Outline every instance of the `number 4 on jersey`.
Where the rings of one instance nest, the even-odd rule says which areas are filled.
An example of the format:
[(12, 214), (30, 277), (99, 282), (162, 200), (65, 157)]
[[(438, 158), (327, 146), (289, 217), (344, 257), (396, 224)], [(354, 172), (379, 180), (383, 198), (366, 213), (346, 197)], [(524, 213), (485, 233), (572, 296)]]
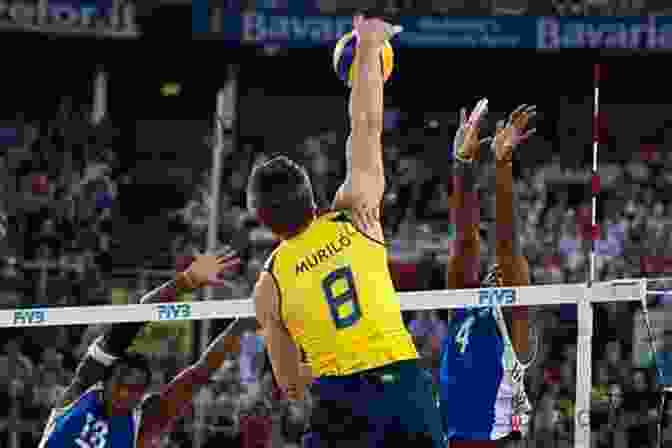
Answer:
[(473, 316), (469, 316), (463, 323), (460, 327), (455, 337), (456, 344), (457, 346), (457, 350), (460, 354), (464, 354), (469, 343), (469, 338), (472, 327), (475, 322), (475, 318)]

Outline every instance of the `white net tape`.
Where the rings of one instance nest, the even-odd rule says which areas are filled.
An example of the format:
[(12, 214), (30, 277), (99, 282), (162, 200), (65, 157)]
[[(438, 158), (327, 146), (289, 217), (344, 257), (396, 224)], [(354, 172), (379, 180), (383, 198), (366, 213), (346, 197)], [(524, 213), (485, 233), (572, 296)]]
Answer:
[[(574, 447), (590, 447), (590, 425), (591, 359), (593, 324), (592, 302), (610, 302), (641, 301), (648, 294), (665, 294), (665, 292), (647, 291), (647, 279), (633, 279), (594, 283), (590, 288), (585, 284), (560, 284), (507, 288), (491, 288), (456, 290), (406, 292), (398, 295), (404, 311), (452, 309), (486, 305), (523, 306), (578, 304), (578, 323), (577, 370)], [(254, 316), (254, 306), (251, 299), (238, 300), (213, 300), (189, 303), (185, 302), (141, 305), (117, 305), (61, 308), (36, 308), (0, 310), (0, 327), (27, 327), (98, 324), (124, 322), (199, 320)]]
[[(107, 323), (182, 320), (199, 320), (254, 316), (254, 308), (251, 298), (242, 300), (215, 300), (187, 303), (180, 303), (121, 305), (104, 305), (81, 307), (43, 308), (30, 308), (0, 310), (0, 327), (19, 327), (103, 324)], [(522, 287), (406, 292), (399, 294), (402, 310), (450, 309), (492, 304), (499, 304), (504, 306), (519, 305), (529, 306), (542, 305), (576, 304), (586, 295), (587, 289), (585, 284), (555, 284)], [(619, 281), (596, 283), (591, 289), (591, 302), (635, 301), (641, 300), (643, 280), (620, 280)]]

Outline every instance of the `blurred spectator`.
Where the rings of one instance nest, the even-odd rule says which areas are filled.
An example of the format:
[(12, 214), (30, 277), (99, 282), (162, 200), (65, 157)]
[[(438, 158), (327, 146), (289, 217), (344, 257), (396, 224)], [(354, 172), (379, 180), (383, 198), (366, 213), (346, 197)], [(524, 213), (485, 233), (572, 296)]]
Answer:
[(27, 356), (22, 353), (21, 347), (21, 343), (19, 339), (10, 339), (3, 345), (4, 355), (0, 356), (0, 382), (5, 387), (9, 387), (15, 382), (22, 384), (28, 381), (33, 377), (34, 371), (34, 367), (33, 363)]
[(557, 408), (557, 401), (559, 390), (559, 384), (552, 382), (546, 384), (541, 391), (540, 398), (537, 400), (533, 424), (534, 432), (534, 439), (538, 448), (552, 446), (553, 441), (557, 440), (557, 424), (560, 417)]
[(635, 369), (632, 374), (632, 384), (629, 391), (625, 393), (624, 408), (629, 412), (629, 421), (628, 434), (629, 448), (648, 448), (652, 446), (651, 442), (656, 439), (656, 423), (658, 419), (658, 414), (657, 410), (658, 400), (654, 393), (649, 380), (647, 371), (643, 369)]
[(259, 382), (261, 373), (264, 367), (263, 363), (265, 360), (264, 354), (265, 348), (263, 337), (259, 334), (251, 332), (246, 332), (241, 338), (241, 351), (239, 360), (240, 370), (240, 377), (242, 384), (251, 385)]
[(618, 383), (612, 383), (608, 386), (609, 402), (607, 416), (607, 422), (599, 426), (596, 435), (596, 447), (624, 448), (628, 448), (627, 429), (627, 416), (623, 408), (623, 387)]
[[(26, 144), (0, 157), (0, 170), (4, 175), (0, 235), (7, 235), (1, 268), (0, 308), (17, 308), (36, 304), (70, 306), (110, 303), (113, 290), (129, 292), (140, 286), (117, 271), (125, 264), (113, 252), (121, 245), (128, 245), (118, 223), (123, 221), (118, 190), (134, 176), (119, 167), (117, 150), (106, 135), (115, 133), (109, 119), (95, 126), (70, 100), (65, 100), (51, 123), (26, 123)], [(605, 198), (613, 196), (613, 203), (600, 219), (603, 231), (597, 246), (600, 280), (672, 272), (672, 206), (666, 193), (672, 184), (671, 157), (655, 146), (646, 145), (604, 168)], [(385, 141), (386, 191), (382, 214), (390, 247), (391, 270), (402, 274), (396, 280), (399, 289), (443, 289), (444, 241), (448, 234), (449, 173), (437, 173), (434, 160), (400, 138)], [(520, 197), (521, 239), (536, 284), (585, 281), (591, 212), (585, 193), (576, 194), (571, 184), (587, 180), (588, 170), (568, 169), (563, 148), (533, 163), (520, 159), (516, 187)], [(220, 377), (193, 400), (198, 415), (204, 414), (207, 446), (267, 446), (274, 441), (295, 447), (308, 420), (311, 401), (289, 404), (274, 390), (260, 335), (250, 333), (243, 337), (241, 355), (224, 368)], [(654, 439), (656, 395), (646, 370), (633, 370), (631, 358), (632, 307), (616, 303), (595, 306), (595, 360), (592, 396), (594, 447), (645, 446)], [(30, 329), (31, 345), (41, 347), (33, 353), (24, 352), (18, 339), (8, 341), (0, 358), (0, 403), (0, 431), (4, 431), (3, 448), (14, 428), (25, 432), (26, 446), (34, 446), (33, 435), (41, 431), (47, 409), (72, 374), (71, 369), (102, 328), (94, 325), (84, 329)], [(534, 433), (537, 445), (547, 447), (560, 440), (572, 440), (575, 393), (576, 344), (564, 342), (576, 332), (576, 307), (546, 312), (547, 343), (529, 373), (528, 384), (535, 401)], [(247, 214), (244, 193), (250, 163), (266, 158), (263, 145), (245, 146), (244, 156), (232, 157), (221, 190), (219, 241), (233, 241), (243, 260), (240, 271), (226, 278), (227, 286), (216, 291), (217, 298), (246, 297), (276, 240)], [(194, 169), (196, 181), (178, 210), (167, 213), (169, 241), (163, 253), (149, 256), (144, 267), (170, 273), (185, 268), (205, 246), (211, 202), (211, 172)], [(304, 135), (291, 156), (304, 163), (315, 181), (316, 195), (326, 205), (344, 176), (343, 133), (328, 129)], [(436, 310), (411, 315), (409, 327), (424, 358), (437, 358), (448, 325)], [(611, 2), (568, 1), (552, 1), (558, 15), (593, 13)], [(164, 442), (164, 447), (190, 448), (193, 418), (187, 418)], [(422, 125), (411, 131), (416, 148), (435, 147), (436, 129)], [(183, 361), (176, 355), (156, 365), (155, 381), (170, 374)], [(484, 218), (492, 215), (488, 178), (484, 176), (481, 187)], [(666, 409), (664, 434), (672, 441), (672, 429)], [(481, 247), (485, 258), (490, 252), (486, 228)], [(391, 7), (412, 8), (411, 2), (391, 2)], [(403, 124), (397, 123), (385, 133), (399, 132)], [(458, 4), (440, 8), (459, 11)]]
[(606, 348), (606, 355), (605, 360), (607, 365), (610, 370), (610, 375), (613, 381), (616, 381), (620, 384), (628, 384), (631, 380), (630, 372), (631, 364), (627, 360), (623, 359), (623, 350), (621, 341), (617, 340), (608, 341)]
[[(443, 340), (448, 334), (448, 327), (445, 321), (440, 319), (438, 311), (434, 310), (423, 310), (415, 313), (415, 318), (409, 324), (408, 328), (413, 337), (419, 352), (425, 358), (436, 361), (440, 358), (440, 354)], [(435, 382), (438, 382), (438, 369), (434, 368), (432, 372)]]

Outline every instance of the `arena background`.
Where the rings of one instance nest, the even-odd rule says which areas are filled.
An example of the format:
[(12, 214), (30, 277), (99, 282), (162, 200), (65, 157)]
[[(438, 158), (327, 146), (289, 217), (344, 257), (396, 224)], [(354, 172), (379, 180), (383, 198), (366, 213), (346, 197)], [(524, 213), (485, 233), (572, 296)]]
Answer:
[[(216, 92), (229, 83), (232, 66), (237, 69), (239, 111), (236, 144), (227, 146), (222, 181), (220, 241), (231, 241), (244, 257), (242, 267), (215, 296), (220, 299), (247, 297), (256, 274), (274, 242), (244, 211), (244, 187), (251, 163), (263, 154), (283, 152), (307, 164), (323, 202), (332, 197), (344, 174), (343, 146), (347, 130), (347, 91), (331, 72), (328, 48), (283, 50), (235, 49), (216, 40), (192, 40), (184, 6), (138, 10), (145, 37), (137, 41), (5, 32), (3, 91), (0, 102), (2, 203), (7, 235), (3, 241), (0, 304), (3, 308), (70, 306), (133, 302), (140, 293), (168, 277), (206, 243), (211, 151)], [(672, 94), (665, 64), (667, 56), (578, 51), (543, 54), (522, 50), (481, 50), (399, 49), (396, 71), (386, 90), (385, 158), (389, 176), (384, 213), (396, 285), (400, 291), (442, 289), (449, 227), (446, 208), (450, 182), (450, 147), (459, 109), (487, 95), (492, 108), (485, 133), (492, 132), (496, 121), (522, 102), (539, 106), (538, 134), (520, 150), (516, 165), (525, 252), (532, 264), (533, 284), (586, 282), (586, 235), (590, 206), (589, 175), (592, 135), (592, 66), (599, 61), (603, 66), (600, 170), (604, 188), (598, 213), (603, 235), (599, 245), (599, 279), (665, 276), (672, 268), (672, 209), (669, 204), (672, 161), (669, 149)], [(655, 440), (653, 378), (636, 304), (596, 304), (593, 381), (593, 431), (595, 447), (650, 447)], [(252, 446), (250, 415), (270, 424), (273, 429), (266, 439), (272, 446), (296, 446), (310, 411), (310, 402), (289, 404), (274, 396), (262, 342), (250, 334), (244, 359), (233, 355), (212, 384), (194, 399), (194, 410), (165, 441), (164, 447), (217, 446), (224, 443)], [(96, 325), (1, 330), (0, 397), (0, 446), (14, 448), (36, 446), (53, 396), (67, 383), (85, 347), (101, 331)], [(533, 315), (543, 326), (544, 349), (527, 380), (535, 410), (529, 446), (571, 446), (576, 354), (576, 306), (541, 306)], [(201, 342), (198, 322), (152, 323), (135, 347), (153, 357), (156, 387), (196, 358)], [(428, 316), (406, 315), (424, 356), (434, 356), (449, 313), (440, 312), (440, 323)], [(484, 175), (481, 185), (484, 222), (484, 255), (489, 254), (492, 179)], [(663, 299), (653, 312), (661, 335), (667, 326)], [(210, 334), (224, 327), (225, 321), (214, 321)], [(108, 104), (92, 114), (97, 98)], [(665, 441), (672, 441), (672, 430), (665, 424)]]

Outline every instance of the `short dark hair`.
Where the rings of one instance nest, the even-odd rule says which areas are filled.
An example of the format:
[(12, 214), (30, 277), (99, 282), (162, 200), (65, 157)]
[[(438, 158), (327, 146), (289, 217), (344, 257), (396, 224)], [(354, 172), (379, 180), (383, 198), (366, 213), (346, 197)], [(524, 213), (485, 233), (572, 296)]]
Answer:
[(124, 365), (132, 369), (142, 371), (145, 375), (145, 387), (150, 385), (152, 377), (152, 373), (149, 361), (144, 355), (136, 352), (126, 352), (113, 364), (108, 368), (106, 370), (104, 379), (105, 381), (109, 380), (119, 365)]
[(303, 167), (285, 156), (276, 156), (258, 165), (253, 167), (248, 183), (247, 192), (247, 199), (248, 209), (254, 213), (261, 223), (267, 226), (275, 233), (284, 237), (292, 236), (304, 226), (314, 214), (316, 207), (312, 188), (308, 174)]
[(392, 22), (394, 18), (394, 14), (384, 8), (380, 7), (374, 7), (370, 8), (363, 8), (354, 10), (352, 15), (355, 17), (357, 16), (361, 16), (365, 19), (370, 19), (377, 18), (388, 22)]

